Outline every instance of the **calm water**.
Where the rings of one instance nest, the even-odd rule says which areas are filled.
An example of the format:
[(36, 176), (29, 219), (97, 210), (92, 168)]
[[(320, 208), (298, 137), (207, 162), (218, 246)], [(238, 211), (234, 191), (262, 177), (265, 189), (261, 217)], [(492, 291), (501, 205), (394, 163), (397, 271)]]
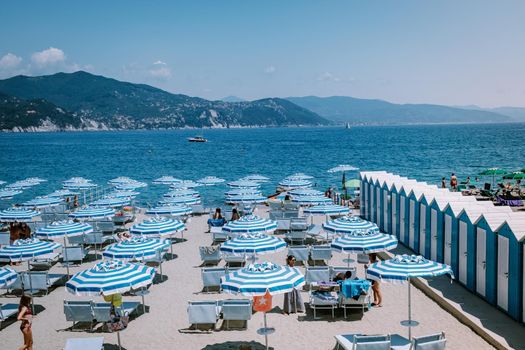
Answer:
[[(317, 186), (323, 190), (329, 185), (340, 184), (340, 174), (327, 174), (326, 169), (341, 163), (354, 165), (364, 170), (385, 170), (437, 184), (442, 176), (455, 172), (462, 178), (476, 175), (482, 168), (497, 167), (511, 170), (525, 167), (525, 144), (523, 140), (525, 124), (496, 125), (453, 125), (374, 127), (355, 127), (349, 130), (338, 128), (286, 128), (207, 130), (199, 132), (209, 139), (208, 143), (189, 143), (186, 138), (194, 135), (195, 131), (181, 130), (171, 131), (62, 133), (0, 134), (0, 180), (11, 182), (31, 176), (38, 176), (50, 180), (14, 198), (18, 202), (61, 188), (61, 181), (73, 176), (82, 176), (103, 184), (116, 176), (126, 176), (151, 183), (137, 199), (141, 203), (153, 203), (167, 190), (167, 186), (151, 185), (152, 179), (168, 174), (183, 179), (195, 179), (211, 175), (233, 180), (250, 173), (259, 173), (273, 180), (262, 189), (267, 193), (273, 192), (276, 183), (285, 176), (295, 172), (304, 172), (316, 177)], [(224, 185), (198, 188), (208, 205), (222, 202), (224, 191), (228, 188)]]

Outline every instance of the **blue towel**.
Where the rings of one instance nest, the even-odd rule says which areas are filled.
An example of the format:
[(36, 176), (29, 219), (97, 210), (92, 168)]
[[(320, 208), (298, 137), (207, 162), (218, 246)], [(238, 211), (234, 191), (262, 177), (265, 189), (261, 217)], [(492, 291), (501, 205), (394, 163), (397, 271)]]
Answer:
[(357, 300), (359, 296), (367, 293), (371, 286), (370, 281), (361, 279), (356, 279), (352, 280), (345, 280), (341, 281), (341, 292), (345, 298), (353, 298)]
[(225, 225), (226, 221), (224, 218), (218, 219), (213, 219), (209, 218), (207, 224), (213, 227), (221, 227)]

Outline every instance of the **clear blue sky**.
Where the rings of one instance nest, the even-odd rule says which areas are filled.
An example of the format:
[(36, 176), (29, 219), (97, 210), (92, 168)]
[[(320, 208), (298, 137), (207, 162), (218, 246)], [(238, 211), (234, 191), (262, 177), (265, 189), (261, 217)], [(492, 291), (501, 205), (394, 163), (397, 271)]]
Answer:
[(525, 1), (446, 0), (426, 1), (363, 0), (359, 1), (267, 1), (196, 1), (24, 1), (3, 0), (0, 15), (0, 79), (18, 74), (36, 75), (81, 69), (119, 79), (150, 84), (174, 92), (215, 99), (233, 94), (248, 99), (273, 96), (338, 95), (384, 99), (396, 102), (494, 106), (506, 105), (525, 106)]

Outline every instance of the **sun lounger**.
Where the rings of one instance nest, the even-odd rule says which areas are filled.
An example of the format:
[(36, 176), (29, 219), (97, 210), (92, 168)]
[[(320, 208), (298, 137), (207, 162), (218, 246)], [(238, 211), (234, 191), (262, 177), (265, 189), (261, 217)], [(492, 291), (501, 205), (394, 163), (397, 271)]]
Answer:
[(97, 227), (97, 231), (101, 231), (103, 233), (110, 234), (114, 234), (116, 229), (115, 224), (113, 221), (98, 221), (96, 227)]
[(215, 325), (219, 319), (221, 311), (221, 308), (217, 301), (189, 301), (188, 304), (187, 310), (189, 322), (192, 325), (211, 325), (215, 328)]
[(308, 225), (307, 220), (305, 217), (296, 217), (294, 218), (290, 218), (290, 230), (293, 231), (305, 231), (308, 229)]
[(306, 268), (305, 278), (306, 284), (311, 284), (312, 282), (316, 282), (329, 281), (330, 279), (330, 267), (328, 266), (310, 266)]
[(332, 265), (331, 270), (330, 280), (333, 280), (337, 274), (341, 273), (346, 274), (347, 270), (351, 272), (351, 276), (350, 279), (355, 279), (356, 277), (357, 272), (356, 271), (356, 267), (340, 266), (333, 266)]
[(330, 246), (326, 245), (314, 245), (311, 247), (310, 254), (311, 259), (314, 263), (314, 266), (316, 261), (321, 261), (326, 263), (330, 262), (329, 261), (332, 257), (332, 251)]
[(310, 247), (302, 245), (304, 246), (289, 246), (287, 255), (291, 255), (294, 256), (297, 262), (301, 261), (304, 265), (307, 261), (308, 263), (309, 255), (309, 248)]
[(410, 348), (410, 350), (444, 350), (446, 345), (446, 339), (444, 333), (435, 334), (426, 336), (418, 337), (413, 337)]
[(40, 257), (36, 258), (30, 262), (30, 265), (33, 270), (43, 271), (44, 270), (49, 270), (58, 260), (59, 254), (57, 253), (51, 253)]
[(379, 335), (367, 336), (355, 334), (349, 334), (347, 335), (336, 335), (335, 337), (337, 344), (335, 349), (356, 350), (391, 350), (391, 341), (389, 335)]
[(192, 214), (197, 215), (203, 215), (208, 214), (210, 213), (210, 209), (206, 208), (201, 204), (191, 205), (192, 210)]
[(232, 266), (243, 266), (246, 262), (247, 257), (246, 254), (233, 254), (229, 253), (231, 254), (225, 254), (222, 256), (225, 262), (228, 267)]
[[(93, 313), (94, 319), (98, 322), (108, 322), (112, 320), (111, 313), (111, 304), (104, 302), (93, 303)], [(124, 302), (120, 308), (120, 313), (123, 315), (130, 315), (134, 313), (138, 308), (142, 304), (138, 302)]]
[(202, 246), (200, 247), (199, 248), (200, 256), (203, 264), (206, 265), (210, 264), (212, 265), (216, 265), (220, 262), (221, 258), (220, 246)]
[(283, 213), (283, 218), (286, 219), (298, 218), (299, 212), (298, 210), (284, 210)]
[(0, 233), (0, 247), (5, 245), (9, 245), (10, 243), (10, 233)]
[(88, 338), (70, 338), (66, 340), (66, 344), (64, 350), (99, 350), (103, 349), (104, 337), (92, 337)]
[(93, 328), (93, 323), (95, 319), (93, 312), (93, 305), (92, 301), (68, 301), (64, 300), (64, 312), (67, 322), (73, 322), (72, 328), (74, 328), (77, 322), (89, 322), (91, 331)]
[(333, 319), (335, 316), (335, 310), (338, 306), (339, 302), (337, 295), (333, 292), (325, 291), (310, 291), (310, 301), (309, 305), (313, 310), (314, 315), (314, 319), (316, 319), (316, 311), (319, 309), (331, 310)]
[(212, 235), (213, 242), (225, 242), (229, 237), (227, 232), (223, 232), (222, 227), (212, 227), (214, 226), (210, 227), (210, 231)]
[[(369, 301), (370, 282), (363, 280), (345, 280), (341, 286), (341, 291), (339, 294), (339, 304), (342, 309), (343, 307), (344, 315), (345, 319), (347, 315), (347, 309), (356, 308), (361, 309), (363, 313), (369, 308), (370, 299)], [(351, 286), (353, 284), (358, 284), (362, 287), (352, 289)], [(357, 291), (356, 295), (350, 295), (348, 291), (352, 290)], [(361, 291), (361, 294), (358, 293)]]
[(290, 229), (290, 219), (279, 219), (275, 221), (277, 225), (276, 231), (281, 231), (288, 232)]
[(307, 238), (307, 232), (305, 231), (293, 231), (293, 230), (285, 234), (287, 240), (289, 240), (292, 245), (296, 242), (299, 242), (303, 246)]
[(0, 328), (1, 330), (1, 325), (4, 321), (13, 316), (18, 314), (18, 304), (0, 304)]
[(30, 272), (24, 272), (22, 275), (22, 285), (24, 293), (30, 295), (34, 295), (44, 291), (46, 295), (49, 287), (48, 280), (48, 272), (36, 272), (32, 271)]
[(78, 264), (78, 265), (82, 264), (83, 260), (86, 256), (87, 254), (83, 247), (79, 245), (77, 246), (70, 246), (64, 247), (62, 254), (62, 265), (66, 266), (67, 265), (72, 266), (70, 265)]
[(224, 321), (226, 321), (226, 329), (229, 329), (229, 321), (244, 321), (247, 329), (247, 321), (251, 319), (252, 313), (252, 304), (251, 300), (247, 299), (228, 299), (221, 302), (222, 308), (222, 316)]
[(215, 287), (220, 288), (221, 281), (221, 277), (225, 276), (227, 273), (226, 267), (203, 267), (201, 271), (202, 280), (204, 289), (208, 292), (210, 287)]

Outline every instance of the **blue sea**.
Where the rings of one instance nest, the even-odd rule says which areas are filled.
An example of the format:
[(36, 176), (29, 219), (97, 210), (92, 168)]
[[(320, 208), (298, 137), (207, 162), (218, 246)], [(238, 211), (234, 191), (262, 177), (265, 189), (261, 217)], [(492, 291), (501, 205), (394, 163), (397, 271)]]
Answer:
[[(3, 201), (0, 205), (5, 206), (51, 192), (61, 187), (61, 182), (73, 176), (84, 176), (103, 186), (110, 179), (120, 176), (127, 176), (149, 183), (137, 200), (138, 204), (155, 203), (167, 190), (167, 186), (150, 184), (152, 180), (163, 175), (170, 175), (183, 179), (196, 179), (212, 175), (232, 181), (248, 174), (256, 173), (270, 177), (271, 182), (262, 187), (265, 194), (274, 193), (276, 183), (289, 174), (300, 172), (315, 176), (316, 187), (324, 191), (330, 185), (339, 186), (341, 174), (329, 174), (326, 170), (338, 164), (351, 164), (363, 170), (385, 170), (438, 185), (440, 178), (454, 172), (461, 178), (473, 177), (483, 169), (493, 167), (513, 170), (525, 167), (525, 145), (523, 139), (525, 124), (484, 124), (480, 125), (373, 126), (345, 128), (282, 128), (203, 130), (197, 132), (208, 139), (208, 143), (188, 143), (187, 138), (197, 134), (194, 130), (46, 133), (0, 133), (0, 180), (10, 182), (36, 176), (49, 180), (8, 201)], [(227, 186), (223, 185), (198, 188), (206, 205), (215, 205), (222, 203)], [(358, 177), (357, 172), (347, 174), (347, 178)]]

